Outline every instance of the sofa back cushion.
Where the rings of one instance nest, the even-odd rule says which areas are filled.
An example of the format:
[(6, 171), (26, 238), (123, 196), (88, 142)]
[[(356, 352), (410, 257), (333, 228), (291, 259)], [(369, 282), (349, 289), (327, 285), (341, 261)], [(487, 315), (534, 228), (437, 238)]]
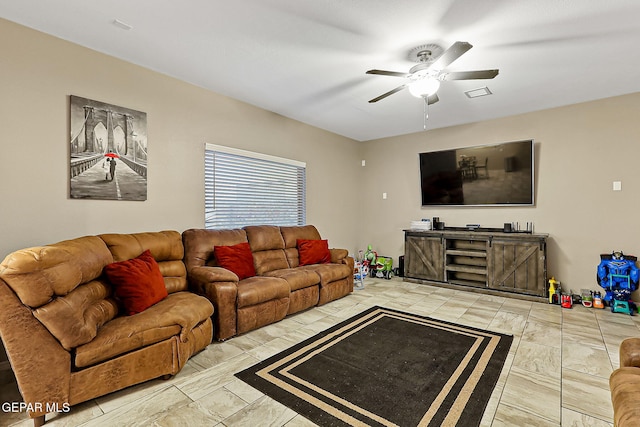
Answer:
[(157, 263), (164, 280), (167, 292), (171, 293), (188, 290), (185, 265), (183, 261), (184, 251), (181, 234), (176, 231), (168, 231), (126, 234), (103, 234), (99, 236), (106, 244), (113, 255), (114, 262), (129, 260), (135, 258), (148, 249)]
[(107, 247), (101, 239), (95, 236), (87, 236), (50, 245), (29, 248), (20, 250), (8, 255), (0, 265), (0, 276), (17, 295), (24, 304), (32, 308), (40, 307), (57, 297), (66, 295), (81, 285), (97, 278), (102, 274), (103, 267), (112, 262), (113, 258)]
[(262, 225), (260, 226), (250, 226), (244, 227), (253, 255), (255, 268), (257, 274), (262, 275), (270, 271), (289, 268), (284, 250), (285, 244), (279, 226)]
[(304, 226), (286, 226), (280, 227), (281, 232), (285, 245), (285, 252), (288, 263), (291, 268), (294, 268), (300, 266), (299, 257), (299, 252), (297, 246), (297, 240), (320, 240), (321, 237), (317, 229), (312, 225), (306, 225)]
[(206, 266), (219, 266), (214, 254), (214, 250), (215, 246), (231, 246), (242, 243), (247, 243), (247, 238), (245, 230), (239, 229), (219, 230), (199, 229), (190, 229), (184, 231), (182, 235), (185, 252), (185, 264), (187, 269)]
[(103, 241), (97, 236), (87, 236), (50, 245), (30, 248), (17, 251), (7, 256), (0, 265), (0, 276), (16, 294), (24, 304), (32, 308), (34, 315), (59, 341), (68, 350), (93, 339), (101, 326), (116, 316), (118, 312), (117, 304), (112, 297), (112, 288), (101, 276), (103, 268), (114, 260), (112, 255)]

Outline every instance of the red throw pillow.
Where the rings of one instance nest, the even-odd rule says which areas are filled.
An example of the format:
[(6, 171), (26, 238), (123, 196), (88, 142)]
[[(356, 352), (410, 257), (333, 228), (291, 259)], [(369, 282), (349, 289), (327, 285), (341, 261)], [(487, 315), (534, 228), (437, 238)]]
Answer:
[(297, 239), (297, 246), (299, 254), (299, 265), (305, 265), (331, 263), (331, 255), (328, 246), (328, 240), (309, 240)]
[(214, 246), (214, 255), (219, 266), (229, 270), (236, 274), (240, 280), (257, 275), (256, 274), (252, 254), (249, 243), (245, 242), (230, 246)]
[(120, 300), (128, 315), (139, 313), (163, 299), (168, 295), (163, 278), (158, 265), (148, 249), (136, 258), (124, 261), (112, 263), (104, 267), (104, 271), (108, 279), (115, 288), (116, 297)]

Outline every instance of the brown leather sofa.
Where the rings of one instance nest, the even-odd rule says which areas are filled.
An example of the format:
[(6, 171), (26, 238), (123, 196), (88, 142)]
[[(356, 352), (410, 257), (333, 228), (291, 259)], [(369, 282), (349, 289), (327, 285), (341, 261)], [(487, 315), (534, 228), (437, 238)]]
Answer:
[[(206, 347), (212, 340), (212, 305), (207, 299), (188, 291), (182, 236), (176, 231), (127, 234), (110, 234), (83, 237), (54, 244), (21, 250), (8, 255), (0, 265), (0, 334), (20, 390), (35, 426), (44, 423), (46, 413), (62, 411), (71, 406), (141, 382), (178, 373), (192, 355)], [(106, 265), (135, 258), (148, 248), (159, 268), (168, 296), (140, 313), (130, 316), (120, 315), (113, 288), (102, 272)]]
[[(217, 340), (223, 340), (280, 320), (290, 314), (343, 297), (353, 291), (353, 275), (354, 261), (345, 249), (330, 249), (330, 263), (300, 266), (297, 240), (321, 240), (320, 234), (313, 225), (285, 227), (265, 226), (248, 226), (241, 229), (219, 230), (191, 229), (183, 232), (185, 259), (190, 286), (193, 291), (208, 298), (214, 304), (214, 335)], [(253, 258), (256, 275), (240, 280), (235, 273), (219, 266), (214, 250), (215, 246), (229, 246), (248, 242)]]
[(611, 374), (609, 382), (614, 413), (614, 425), (617, 427), (628, 427), (640, 425), (640, 338), (628, 338), (622, 342), (619, 349), (620, 367)]

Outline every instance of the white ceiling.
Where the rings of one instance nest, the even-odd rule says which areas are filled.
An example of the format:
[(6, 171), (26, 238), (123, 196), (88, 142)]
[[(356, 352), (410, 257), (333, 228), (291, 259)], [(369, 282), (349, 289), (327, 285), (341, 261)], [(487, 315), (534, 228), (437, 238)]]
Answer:
[[(408, 51), (421, 44), (438, 43), (445, 49), (456, 41), (466, 41), (475, 46), (448, 67), (449, 71), (499, 68), (500, 73), (494, 80), (444, 81), (438, 93), (440, 101), (429, 108), (428, 129), (478, 121), (640, 91), (638, 43), (640, 39), (640, 0), (204, 0), (0, 0), (1, 17), (286, 116), (360, 141), (423, 131), (423, 100), (411, 96), (406, 89), (372, 105), (367, 101), (404, 83), (402, 78), (364, 74), (372, 68), (405, 72), (415, 64), (407, 58)], [(486, 86), (494, 93), (490, 96), (468, 100), (463, 91)], [(113, 24), (115, 18), (134, 27), (128, 31)]]

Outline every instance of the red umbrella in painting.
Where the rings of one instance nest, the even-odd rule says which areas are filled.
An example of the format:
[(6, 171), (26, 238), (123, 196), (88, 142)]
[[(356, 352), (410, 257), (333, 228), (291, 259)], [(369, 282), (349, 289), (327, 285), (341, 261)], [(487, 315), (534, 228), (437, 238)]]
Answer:
[(115, 158), (119, 158), (119, 155), (115, 153), (111, 152), (104, 154), (105, 157)]

